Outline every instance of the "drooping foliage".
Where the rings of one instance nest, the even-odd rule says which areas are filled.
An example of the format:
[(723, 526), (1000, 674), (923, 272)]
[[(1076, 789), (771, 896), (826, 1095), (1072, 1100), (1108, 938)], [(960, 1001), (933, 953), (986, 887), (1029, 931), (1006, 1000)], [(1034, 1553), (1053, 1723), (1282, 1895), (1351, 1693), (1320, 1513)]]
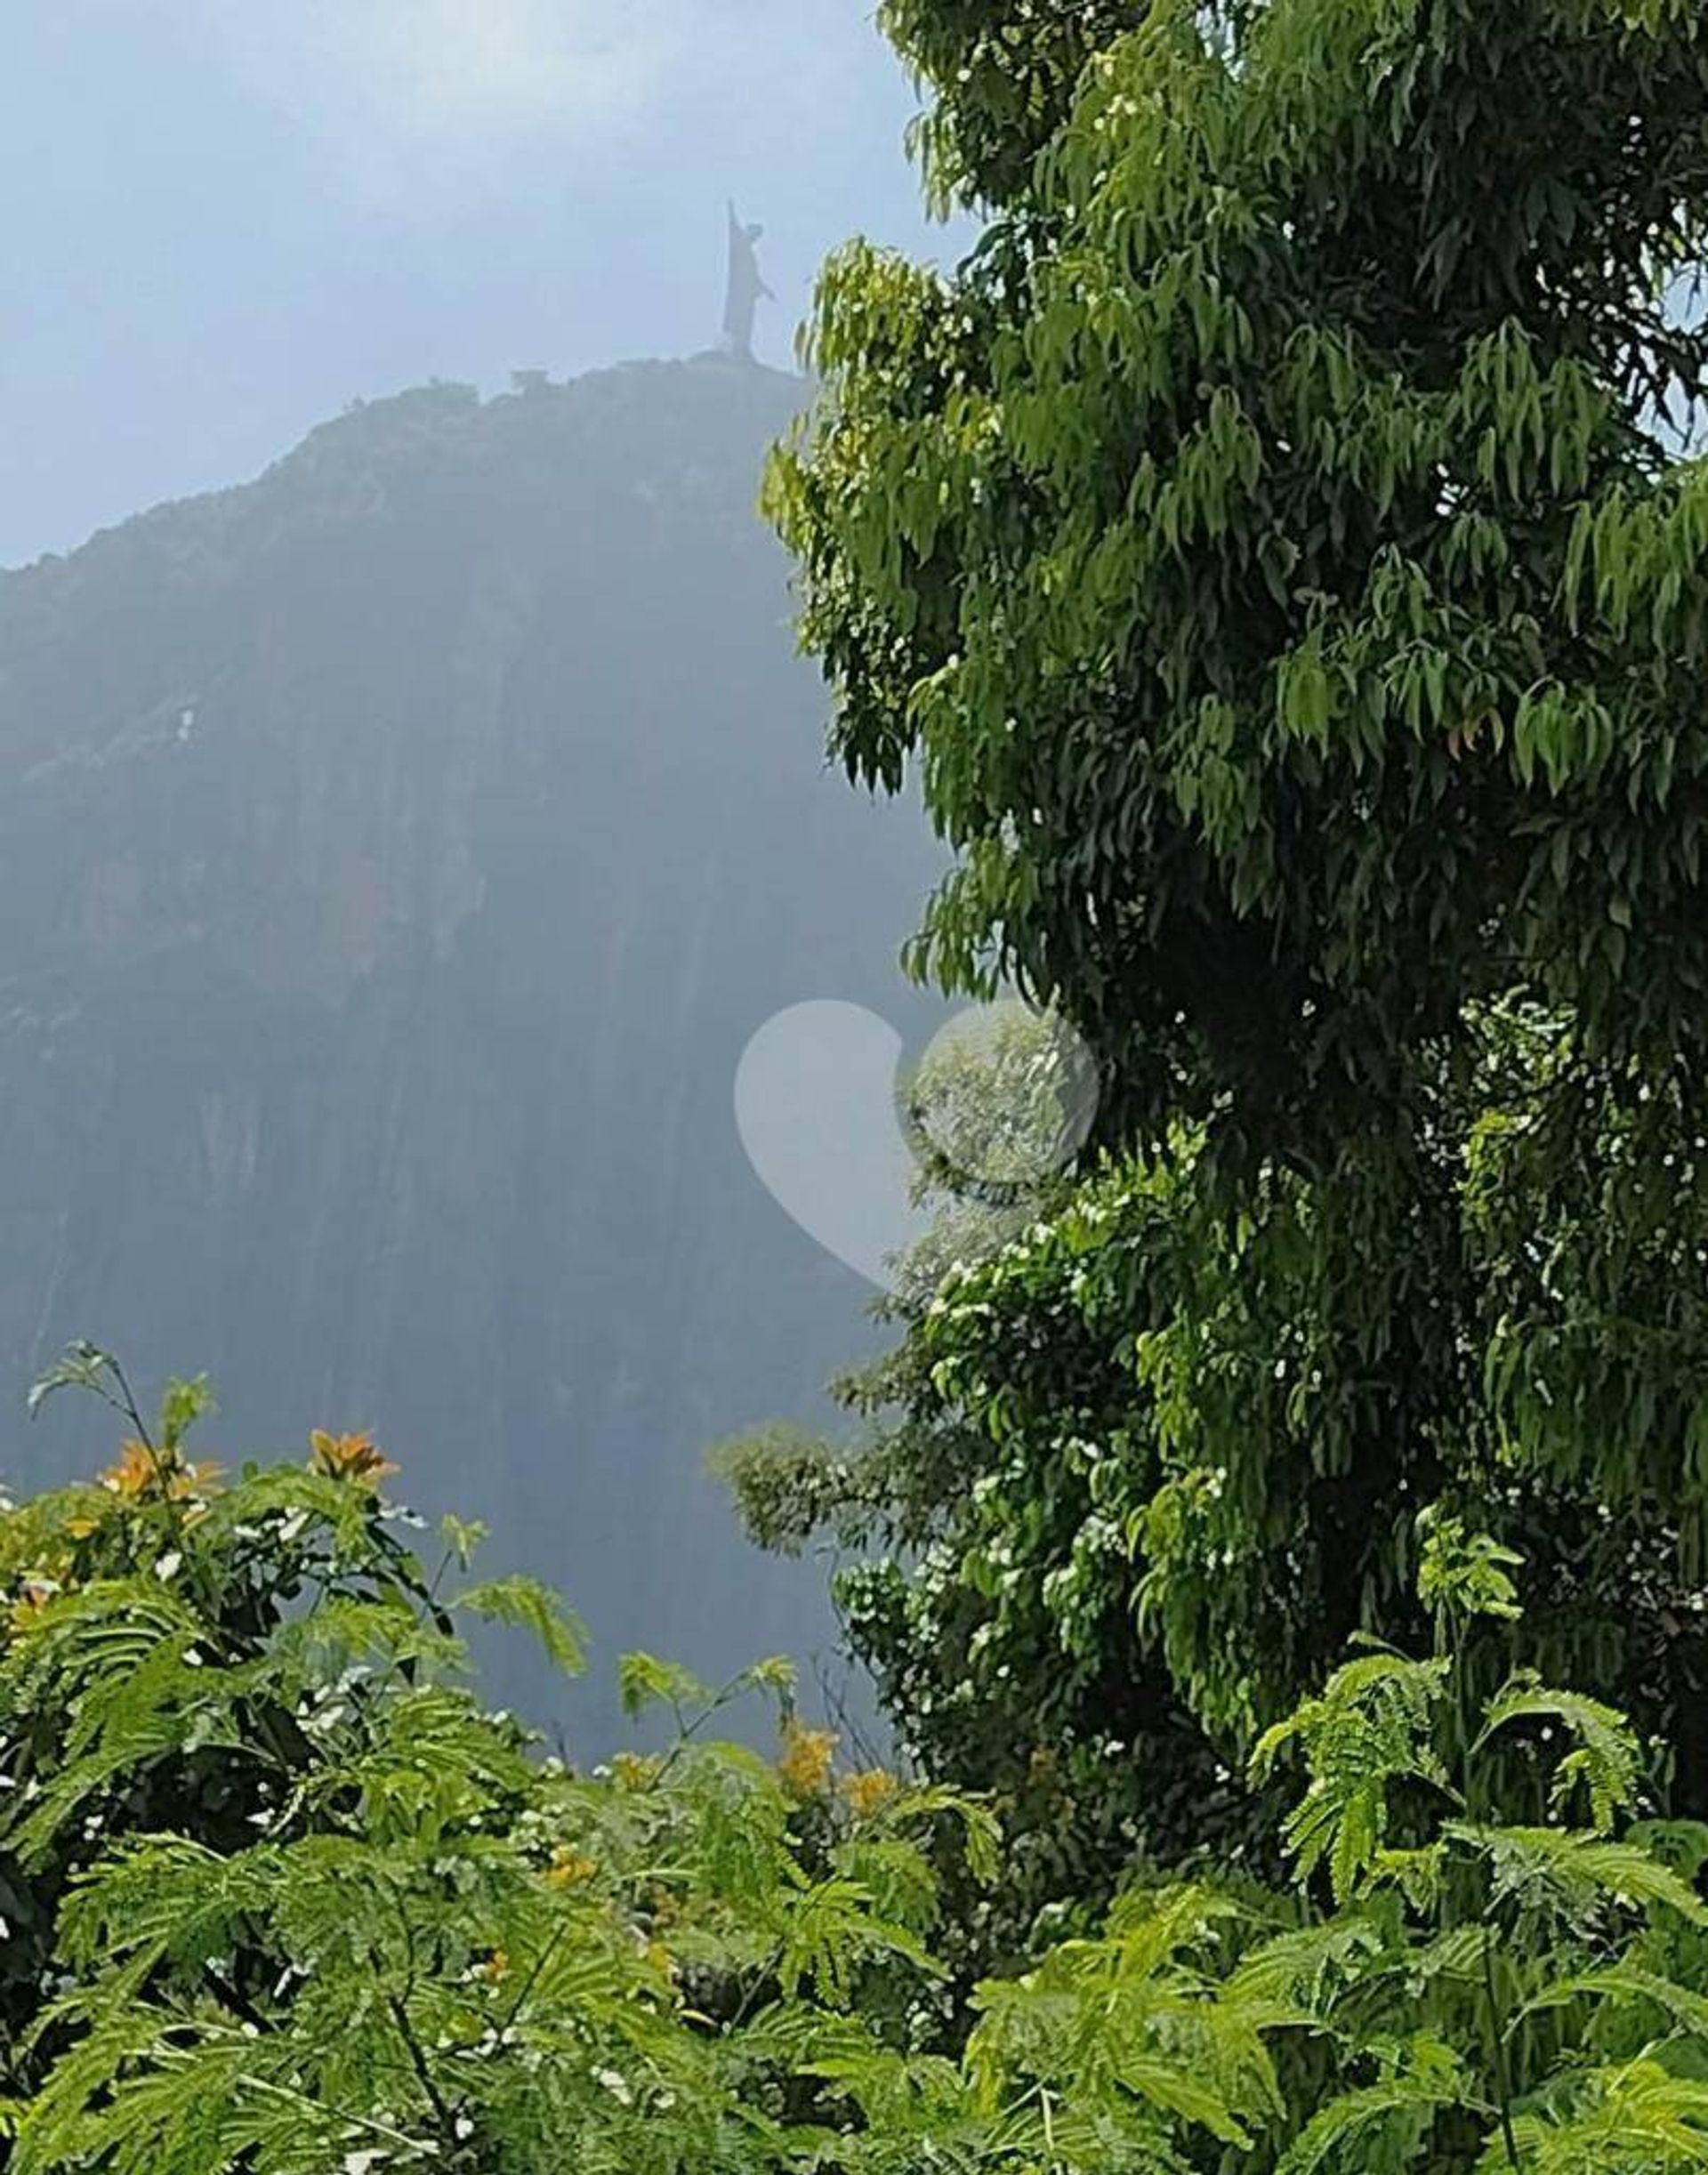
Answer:
[[(826, 390), (816, 420), (774, 466), (770, 505), (802, 567), (804, 631), (835, 691), (834, 750), (857, 778), (898, 790), (911, 769), (957, 862), (920, 931), (914, 964), (955, 989), (1004, 979), (1067, 1013), (1103, 1061), (1105, 1172), (1028, 1235), (905, 1309), (903, 1352), (866, 1388), (890, 1406), (874, 1455), (817, 1489), (820, 1520), (864, 1503), (887, 1558), (853, 1582), (854, 1623), (926, 1755), (1003, 1783), (1023, 1743), (1080, 1762), (1180, 1704), (1229, 1767), (1359, 1626), (1410, 1636), (1413, 1514), (1431, 1502), (1530, 1559), (1534, 1607), (1518, 1631), (1478, 1632), (1482, 1688), (1516, 1656), (1578, 1673), (1664, 1737), (1656, 1781), (1676, 1808), (1708, 1810), (1703, 1618), (1708, 1430), (1708, 744), (1699, 694), (1708, 620), (1708, 468), (1692, 455), (1708, 342), (1693, 291), (1708, 213), (1708, 18), (1672, 0), (1274, 0), (1072, 8), (896, 0), (886, 19), (932, 99), (922, 135), (934, 184), (983, 216), (979, 246), (947, 276), (858, 246), (827, 268), (811, 337)], [(1168, 1749), (1142, 1774), (1115, 1761), (1086, 1833), (1138, 1822), (1170, 1848)], [(1177, 1737), (1188, 1803), (1201, 1752)]]
[(940, 90), (936, 126), (963, 141), (1004, 125), (1017, 153), (1035, 148), (998, 93), (1057, 50), (1085, 63), (1072, 100), (1040, 97), (1055, 125), (961, 273), (947, 279), (857, 247), (826, 272), (812, 340), (830, 394), (802, 456), (779, 465), (773, 503), (807, 575), (807, 634), (835, 683), (837, 749), (858, 775), (893, 785), (914, 753), (931, 810), (963, 856), (921, 939), (923, 961), (958, 983), (995, 958), (1044, 989), (1068, 992), (1138, 1116), (1229, 1095), (1253, 1138), (1302, 1154), (1371, 1100), (1398, 1124), (1435, 1039), (1456, 1031), (1467, 1000), (1534, 981), (1607, 1058), (1696, 1047), (1702, 972), (1696, 689), (1704, 483), (1663, 444), (1661, 415), (1690, 412), (1708, 350), (1677, 320), (1675, 278), (1696, 265), (1708, 195), (1708, 36), (1695, 8), (1639, 0), (1527, 0), (1495, 12), (1453, 0), (1270, 0), (1228, 23), (1196, 5), (996, 11), (923, 1), (892, 12)]

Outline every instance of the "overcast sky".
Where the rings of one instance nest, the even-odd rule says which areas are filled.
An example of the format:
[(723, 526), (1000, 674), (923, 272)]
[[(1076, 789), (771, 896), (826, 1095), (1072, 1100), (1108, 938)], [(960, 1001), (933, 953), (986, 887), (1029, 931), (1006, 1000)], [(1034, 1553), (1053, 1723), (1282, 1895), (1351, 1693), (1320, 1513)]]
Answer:
[(725, 196), (767, 225), (764, 269), (781, 302), (761, 319), (761, 354), (786, 365), (818, 258), (853, 230), (942, 256), (950, 245), (924, 222), (899, 140), (915, 102), (898, 66), (871, 25), (871, 0), (0, 0), (0, 565), (18, 564), (164, 498), (246, 478), (346, 402), (439, 376), (499, 389), (518, 367), (565, 375), (631, 356), (687, 354), (713, 342), (721, 320)]

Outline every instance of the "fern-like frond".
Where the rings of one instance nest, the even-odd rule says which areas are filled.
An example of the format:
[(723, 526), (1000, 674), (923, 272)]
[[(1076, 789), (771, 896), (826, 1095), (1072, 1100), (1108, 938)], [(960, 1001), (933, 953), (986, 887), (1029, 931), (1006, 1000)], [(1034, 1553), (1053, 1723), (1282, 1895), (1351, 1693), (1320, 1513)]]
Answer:
[(1592, 1825), (1602, 1833), (1610, 1832), (1617, 1815), (1637, 1802), (1641, 1758), (1635, 1737), (1617, 1710), (1583, 1695), (1548, 1688), (1532, 1673), (1514, 1678), (1488, 1706), (1479, 1744), (1515, 1722), (1528, 1720), (1559, 1725), (1575, 1740), (1575, 1749), (1564, 1757), (1556, 1771), (1553, 1795), (1556, 1805), (1563, 1808), (1577, 1788), (1585, 1791)]
[(492, 1622), (530, 1632), (554, 1666), (566, 1675), (575, 1677), (584, 1672), (587, 1640), (584, 1627), (543, 1583), (521, 1574), (513, 1574), (471, 1586), (455, 1598), (452, 1607)]
[(1579, 1916), (1596, 1905), (1611, 1902), (1640, 1911), (1659, 1908), (1675, 1913), (1697, 1926), (1708, 1925), (1708, 1908), (1687, 1881), (1647, 1849), (1629, 1841), (1614, 1841), (1596, 1833), (1540, 1827), (1484, 1827), (1454, 1822), (1446, 1832), (1488, 1858), (1493, 1871), (1494, 1900), (1514, 1899), (1522, 1906)]
[(1470, 2096), (1464, 2064), (1452, 2048), (1423, 2033), (1374, 2049), (1382, 2073), (1372, 2082), (1340, 2094), (1320, 2107), (1277, 2162), (1276, 2175), (1395, 2175), (1418, 2164), (1438, 2115), (1444, 2109), (1465, 2107)]
[(1302, 1881), (1325, 1862), (1335, 1897), (1342, 1901), (1358, 1891), (1375, 1869), (1387, 1843), (1390, 1789), (1401, 1780), (1422, 1781), (1450, 1795), (1450, 1782), (1432, 1739), (1446, 1702), (1448, 1664), (1444, 1658), (1417, 1661), (1384, 1651), (1358, 1657), (1336, 1671), (1321, 1695), (1264, 1734), (1250, 1763), (1254, 1780), (1268, 1776), (1282, 1752), (1296, 1743), (1304, 1753), (1309, 1778), (1308, 1792), (1287, 1819), (1285, 1836)]
[(1385, 1951), (1388, 1938), (1373, 1920), (1349, 1914), (1280, 1933), (1245, 1953), (1226, 1981), (1228, 1998), (1302, 2011), (1315, 2018), (1326, 2017), (1342, 1989), (1357, 1983)]
[[(1708, 2082), (1676, 2074), (1656, 2060), (1644, 2058), (1623, 2066), (1590, 2072), (1573, 2082), (1562, 2106), (1545, 2114), (1525, 2111), (1515, 2121), (1515, 2145), (1527, 2175), (1663, 2175), (1708, 2167)], [(1492, 2140), (1479, 2165), (1478, 2175), (1491, 2175), (1506, 2162), (1499, 2142)]]

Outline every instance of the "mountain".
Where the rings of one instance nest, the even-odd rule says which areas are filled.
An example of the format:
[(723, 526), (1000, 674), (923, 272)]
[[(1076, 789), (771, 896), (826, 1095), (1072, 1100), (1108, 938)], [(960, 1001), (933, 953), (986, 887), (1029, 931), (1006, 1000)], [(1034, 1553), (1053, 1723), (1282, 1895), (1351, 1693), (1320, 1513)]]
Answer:
[[(247, 487), (161, 509), (0, 582), (0, 1393), (20, 1423), (0, 1440), (6, 1478), (30, 1486), (106, 1457), (102, 1415), (59, 1401), (26, 1430), (23, 1391), (68, 1337), (90, 1334), (148, 1377), (207, 1370), (221, 1401), (212, 1454), (291, 1446), (314, 1426), (373, 1429), (423, 1510), (471, 1510), (491, 1525), (490, 1565), (525, 1567), (560, 1584), (592, 1626), (606, 1684), (616, 1652), (642, 1643), (717, 1672), (767, 1651), (828, 1647), (819, 1573), (754, 1555), (700, 1462), (708, 1441), (761, 1418), (811, 1413), (825, 1377), (858, 1350), (866, 1286), (797, 1230), (750, 1171), (733, 1124), (732, 1083), (746, 1040), (783, 1005), (825, 995), (872, 1005), (905, 1030), (925, 1018), (894, 963), (938, 860), (907, 811), (868, 803), (823, 767), (821, 689), (794, 648), (784, 560), (753, 511), (763, 454), (803, 399), (796, 379), (711, 358), (626, 367), (490, 400), (441, 384), (351, 409)], [(614, 1724), (605, 1692), (574, 1695), (576, 1731)], [(506, 1653), (504, 1688), (537, 1698), (525, 1665)]]

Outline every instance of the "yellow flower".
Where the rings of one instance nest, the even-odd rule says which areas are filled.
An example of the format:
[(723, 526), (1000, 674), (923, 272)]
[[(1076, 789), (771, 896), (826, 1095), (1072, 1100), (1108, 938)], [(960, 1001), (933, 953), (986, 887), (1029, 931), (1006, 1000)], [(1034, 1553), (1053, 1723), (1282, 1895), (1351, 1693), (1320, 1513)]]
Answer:
[(583, 1885), (593, 1879), (599, 1872), (598, 1861), (568, 1846), (562, 1846), (554, 1850), (551, 1865), (544, 1876), (549, 1886), (563, 1889)]
[(870, 1819), (898, 1794), (898, 1787), (897, 1780), (885, 1770), (874, 1769), (845, 1776), (842, 1785), (855, 1819), (861, 1822)]
[(829, 1781), (837, 1739), (834, 1733), (805, 1729), (791, 1720), (784, 1725), (783, 1749), (777, 1762), (777, 1771), (787, 1792), (800, 1800), (807, 1800), (821, 1795)]
[(616, 1754), (611, 1762), (612, 1771), (619, 1784), (626, 1790), (640, 1791), (649, 1787), (657, 1778), (660, 1765), (657, 1760), (628, 1752)]
[(311, 1469), (327, 1477), (373, 1487), (383, 1478), (397, 1472), (399, 1468), (383, 1456), (367, 1431), (335, 1436), (317, 1429), (310, 1433)]
[(660, 1941), (655, 1939), (649, 1944), (646, 1951), (648, 1962), (663, 1978), (673, 1985), (678, 1976), (677, 1962), (668, 1948)]
[(510, 1963), (506, 1952), (502, 1949), (495, 1949), (476, 1968), (477, 1975), (489, 1983), (496, 1984), (504, 1980), (509, 1972)]
[(44, 1572), (32, 1572), (24, 1575), (19, 1595), (8, 1612), (12, 1629), (20, 1632), (27, 1631), (34, 1626), (52, 1599), (61, 1591), (59, 1582)]

